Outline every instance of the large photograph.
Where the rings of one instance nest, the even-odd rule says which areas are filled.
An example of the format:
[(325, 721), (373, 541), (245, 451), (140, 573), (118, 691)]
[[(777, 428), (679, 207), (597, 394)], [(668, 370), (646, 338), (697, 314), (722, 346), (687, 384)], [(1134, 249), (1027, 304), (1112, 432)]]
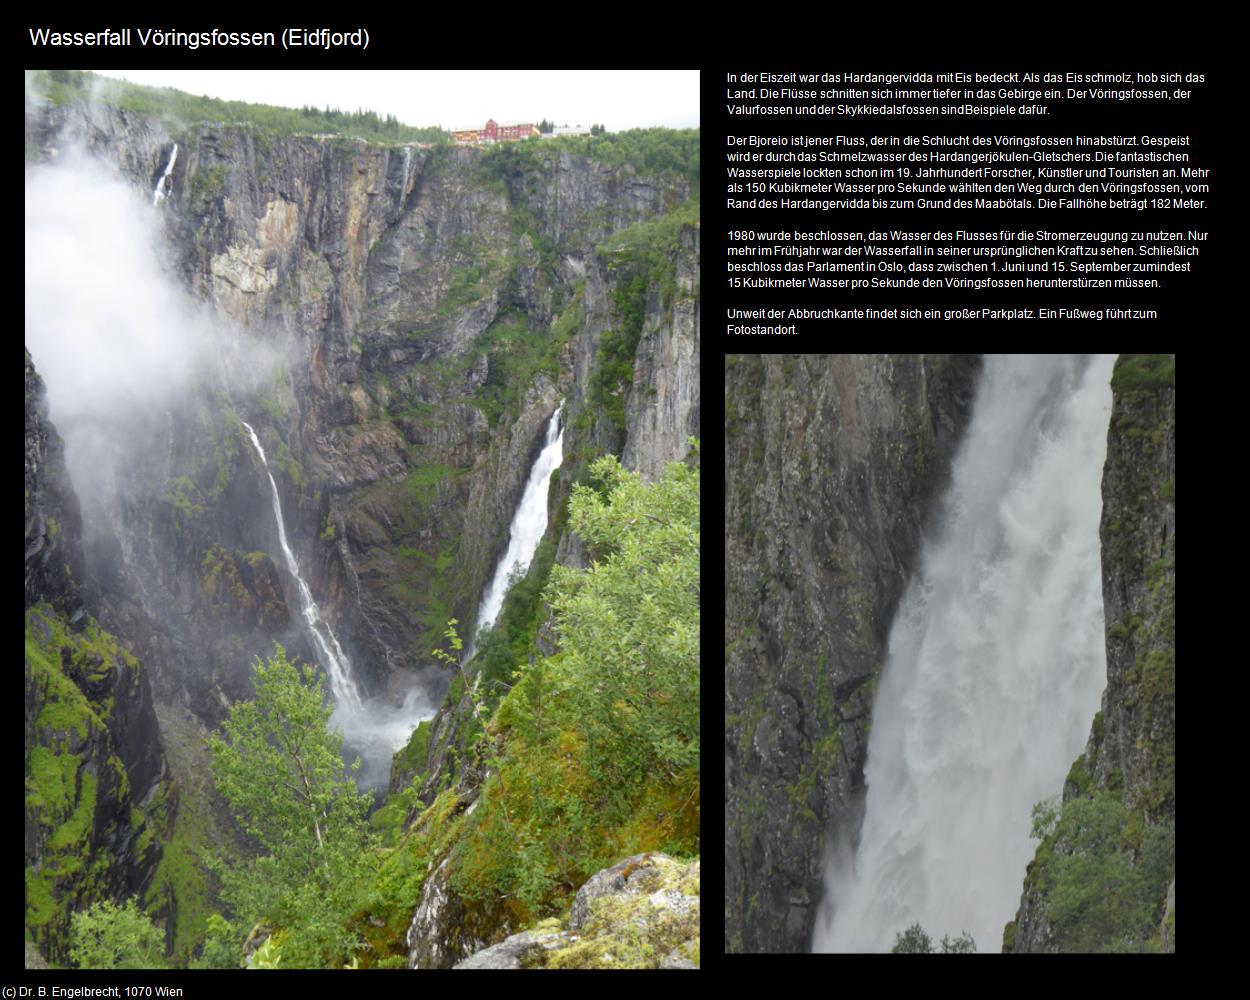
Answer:
[(25, 936), (27, 968), (696, 968), (699, 963), (699, 109), (698, 72), (49, 72), (25, 75)]

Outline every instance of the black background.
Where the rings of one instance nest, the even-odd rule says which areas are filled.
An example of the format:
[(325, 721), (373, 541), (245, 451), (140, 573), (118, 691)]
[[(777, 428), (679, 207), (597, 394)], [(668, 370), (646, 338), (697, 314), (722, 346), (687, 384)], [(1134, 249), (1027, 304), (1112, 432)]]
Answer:
[[(29, 12), (17, 31), (26, 68), (129, 68), (346, 69), (696, 67), (702, 72), (702, 316), (701, 459), (703, 470), (703, 857), (703, 985), (769, 985), (799, 990), (856, 988), (847, 968), (866, 968), (856, 956), (804, 956), (807, 970), (835, 961), (842, 969), (835, 979), (794, 979), (792, 957), (723, 955), (723, 893), (723, 760), (716, 736), (723, 713), (723, 359), (726, 351), (828, 353), (872, 347), (1015, 348), (1154, 346), (1169, 349), (1190, 335), (1239, 333), (1245, 320), (1228, 320), (1231, 247), (1231, 206), (1240, 195), (1227, 152), (1245, 114), (1232, 115), (1233, 64), (1225, 48), (1234, 31), (1230, 23), (1201, 23), (1197, 42), (1166, 25), (1148, 41), (1111, 28), (1094, 37), (1074, 24), (1053, 28), (1058, 12), (1040, 11), (1033, 21), (1046, 26), (1044, 39), (1025, 20), (951, 12), (960, 22), (930, 29), (911, 26), (905, 40), (893, 34), (910, 16), (902, 9), (877, 5), (871, 29), (805, 8), (706, 11), (697, 24), (678, 11), (615, 11), (620, 20), (593, 29), (587, 10), (562, 27), (529, 11), (525, 18), (491, 22), (484, 9), (463, 31), (493, 30), (498, 43), (474, 49), (452, 44), (459, 26), (439, 19), (460, 10), (422, 8), (384, 15), (371, 9), (324, 19), (312, 13), (281, 20), (262, 11), (247, 17), (174, 9), (135, 18), (105, 9), (74, 19), (55, 9)], [(810, 130), (825, 134), (1049, 133), (1191, 135), (1191, 165), (1211, 167), (1209, 207), (1203, 212), (927, 211), (753, 212), (725, 210), (725, 133), (793, 134)], [(1163, 273), (1165, 290), (948, 291), (734, 290), (726, 288), (724, 234), (730, 229), (1017, 229), (1027, 225), (1059, 229), (1201, 229), (1210, 234), (1196, 259), (1194, 273)], [(979, 117), (732, 117), (724, 111), (727, 72), (869, 72), (1201, 72), (1206, 77), (1194, 101), (1153, 106), (1110, 102), (1067, 108), (1060, 102), (1049, 117)], [(1161, 318), (1147, 322), (866, 321), (829, 323), (800, 320), (800, 337), (725, 337), (725, 307), (940, 304), (947, 295), (963, 305), (1107, 304), (1155, 306)], [(28, 27), (86, 31), (129, 23), (193, 30), (273, 30), (301, 22), (349, 30), (366, 23), (372, 35), (369, 51), (175, 50), (35, 48), (29, 44)], [(187, 997), (218, 995), (228, 973), (126, 973), (127, 983), (176, 983)], [(116, 985), (120, 976), (68, 972), (24, 973), (31, 985)], [(371, 974), (353, 988), (384, 995), (420, 988), (406, 971)], [(931, 960), (891, 958), (889, 982), (872, 970), (876, 988), (932, 972)], [(942, 958), (939, 963), (959, 975), (1002, 972), (1002, 960)], [(1167, 8), (1159, 19), (1185, 20), (1190, 37), (1198, 13)], [(1029, 960), (1008, 959), (1015, 989), (1022, 985), (1016, 963)], [(1124, 986), (1125, 961), (1117, 961), (1117, 985)], [(1162, 973), (1156, 960), (1148, 974), (1156, 980)]]

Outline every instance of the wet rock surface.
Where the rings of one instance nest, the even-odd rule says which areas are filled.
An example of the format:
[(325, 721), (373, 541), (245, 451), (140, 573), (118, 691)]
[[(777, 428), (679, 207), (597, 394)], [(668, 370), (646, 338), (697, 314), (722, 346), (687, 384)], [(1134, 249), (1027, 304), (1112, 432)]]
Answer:
[(849, 845), (862, 820), (864, 759), (872, 698), (894, 609), (919, 552), (922, 533), (949, 476), (949, 466), (970, 410), (981, 358), (975, 355), (730, 355), (725, 362), (726, 451), (725, 820), (726, 948), (735, 952), (808, 951), (827, 853), (840, 841)]

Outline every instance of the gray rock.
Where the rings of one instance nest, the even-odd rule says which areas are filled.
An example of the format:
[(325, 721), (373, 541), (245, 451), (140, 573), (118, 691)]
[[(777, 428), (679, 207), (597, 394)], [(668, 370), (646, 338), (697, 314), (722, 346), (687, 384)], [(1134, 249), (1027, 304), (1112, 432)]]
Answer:
[(558, 931), (526, 931), (509, 937), (499, 944), (483, 950), (456, 964), (453, 969), (520, 969), (528, 956), (536, 949), (552, 950), (567, 944), (571, 939), (569, 934)]
[(567, 930), (559, 930), (554, 920), (509, 938), (457, 964), (455, 968), (697, 968), (699, 915), (699, 862), (680, 863), (662, 854), (649, 853), (633, 856), (591, 877), (580, 889), (571, 908)]
[(856, 835), (862, 815), (868, 715), (893, 613), (919, 552), (922, 530), (949, 475), (949, 465), (969, 413), (981, 360), (975, 355), (732, 355), (725, 360), (726, 451), (725, 830), (726, 948), (733, 952), (807, 952), (818, 903), (823, 897), (823, 867), (833, 846)]
[(486, 946), (488, 942), (465, 929), (464, 906), (448, 885), (450, 857), (446, 855), (427, 878), (422, 888), (422, 893), (406, 938), (409, 949), (409, 968), (418, 969), (448, 968)]
[(1174, 893), (1175, 885), (1174, 879), (1169, 886), (1166, 901), (1164, 917), (1160, 925), (1161, 949), (1162, 953), (1175, 953), (1174, 911), (1175, 907)]
[(647, 301), (642, 334), (637, 350), (633, 381), (626, 404), (627, 435), (621, 462), (650, 480), (658, 479), (666, 463), (682, 459), (689, 452), (688, 438), (699, 436), (700, 305), (698, 297), (700, 229), (692, 227), (682, 232), (678, 249), (672, 256), (676, 291), (666, 303), (659, 288), (653, 287)]
[(45, 969), (49, 968), (47, 962), (37, 948), (32, 942), (25, 941), (25, 954), (24, 969)]
[(658, 968), (665, 969), (697, 969), (700, 967), (688, 956), (694, 944), (689, 942), (667, 954)]
[(576, 932), (582, 928), (591, 914), (591, 905), (593, 900), (606, 896), (624, 892), (627, 887), (630, 876), (647, 866), (655, 856), (667, 859), (667, 855), (639, 854), (626, 859), (611, 867), (598, 872), (579, 888), (570, 910), (569, 929)]

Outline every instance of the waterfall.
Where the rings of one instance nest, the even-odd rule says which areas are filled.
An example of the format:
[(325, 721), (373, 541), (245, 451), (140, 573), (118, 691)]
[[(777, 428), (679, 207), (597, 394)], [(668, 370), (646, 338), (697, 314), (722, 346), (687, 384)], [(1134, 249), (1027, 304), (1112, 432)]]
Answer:
[[(476, 631), (493, 625), (501, 609), (513, 569), (526, 570), (547, 527), (548, 484), (551, 474), (561, 465), (563, 434), (561, 419), (563, 404), (562, 400), (548, 422), (542, 448), (532, 467), (520, 501), (511, 522), (508, 548), (497, 564), (493, 578), (483, 594), (477, 617)], [(472, 658), (475, 644), (471, 638), (465, 660)]]
[(1098, 526), (1101, 512), (1101, 477), (1111, 403), (1109, 380), (1115, 355), (989, 355), (968, 430), (957, 456), (938, 534), (928, 541), (893, 622), (873, 713), (866, 765), (866, 809), (857, 852), (835, 855), (826, 874), (826, 890), (813, 941), (815, 951), (889, 951), (897, 933), (918, 922), (934, 940), (968, 931), (981, 951), (998, 951), (1004, 925), (1014, 917), (1034, 843), (1029, 839), (1031, 804), (1059, 793), (1070, 764), (1082, 750), (1106, 677)]
[(172, 148), (169, 159), (163, 173), (158, 181), (153, 193), (153, 207), (158, 207), (166, 196), (166, 182), (174, 167), (176, 160), (178, 149), (176, 142)]
[(273, 508), (281, 546), (289, 572), (297, 584), (303, 614), (308, 630), (321, 654), (322, 664), (327, 672), (336, 703), (358, 709), (363, 707), (359, 692), (351, 676), (351, 664), (329, 626), (321, 617), (307, 584), (301, 574), (296, 560), (287, 540), (276, 483), (269, 469), (264, 451), (254, 430), (246, 421), (240, 421), (248, 433), (254, 447), (262, 462), (271, 485)]
[(433, 717), (435, 709), (420, 686), (411, 687), (398, 707), (376, 698), (364, 702), (352, 677), (351, 663), (328, 624), (321, 616), (287, 541), (278, 492), (262, 446), (254, 430), (248, 423), (241, 421), (248, 434), (269, 478), (280, 543), (288, 569), (298, 588), (304, 618), (329, 679), (335, 703), (330, 723), (343, 731), (346, 757), (359, 754), (362, 765), (356, 776), (360, 786), (378, 789), (385, 787), (389, 776), (392, 755), (407, 743), (413, 731), (420, 723)]

